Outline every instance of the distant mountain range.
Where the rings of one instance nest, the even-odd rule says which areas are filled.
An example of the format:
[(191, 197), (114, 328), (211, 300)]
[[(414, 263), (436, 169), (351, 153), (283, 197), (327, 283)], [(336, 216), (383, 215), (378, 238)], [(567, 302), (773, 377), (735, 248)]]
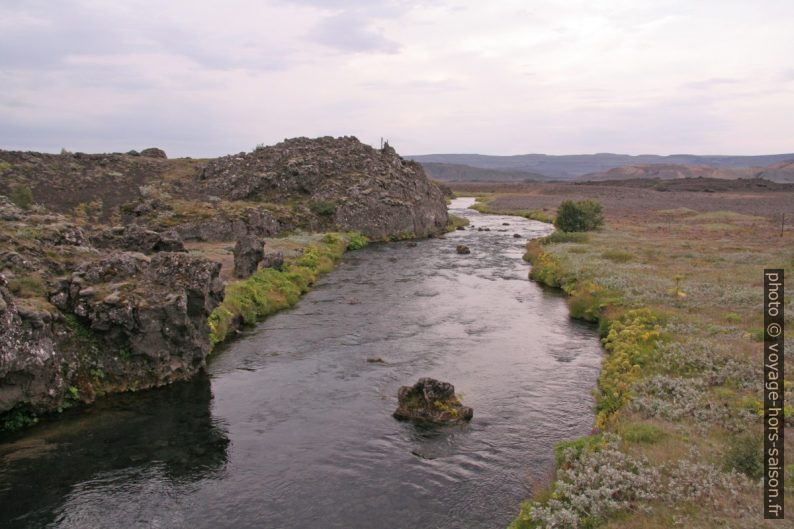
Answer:
[[(628, 178), (681, 178), (702, 176), (716, 178), (763, 177), (774, 181), (794, 182), (794, 153), (752, 156), (734, 156), (718, 155), (708, 156), (681, 154), (664, 156), (658, 155), (627, 155), (607, 153), (588, 155), (555, 155), (533, 154), (506, 156), (497, 156), (473, 154), (439, 154), (407, 156), (407, 158), (420, 162), (431, 177), (441, 180), (521, 181), (526, 180), (602, 180)], [(623, 171), (609, 172), (622, 168), (630, 168)]]

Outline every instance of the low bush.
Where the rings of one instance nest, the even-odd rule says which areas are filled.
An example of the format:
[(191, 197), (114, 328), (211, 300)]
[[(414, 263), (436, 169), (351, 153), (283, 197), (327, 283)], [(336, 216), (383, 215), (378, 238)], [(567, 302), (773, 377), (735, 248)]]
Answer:
[(763, 473), (764, 460), (763, 459), (763, 445), (761, 437), (749, 434), (745, 434), (734, 438), (731, 442), (724, 461), (726, 471), (735, 470), (755, 480), (760, 479)]
[(336, 204), (330, 201), (316, 201), (311, 203), (310, 207), (311, 211), (320, 216), (332, 216), (335, 212), (336, 208)]
[(583, 453), (587, 453), (597, 451), (604, 445), (604, 441), (601, 435), (591, 435), (578, 438), (573, 440), (561, 441), (556, 444), (554, 448), (555, 458), (558, 468), (573, 461), (580, 459)]
[(565, 200), (558, 207), (555, 226), (561, 230), (567, 232), (575, 232), (592, 231), (602, 226), (604, 221), (602, 207), (599, 202), (592, 200), (585, 200), (579, 201)]
[(26, 184), (17, 184), (12, 187), (9, 197), (13, 203), (23, 210), (29, 210), (33, 203), (33, 195), (31, 190)]

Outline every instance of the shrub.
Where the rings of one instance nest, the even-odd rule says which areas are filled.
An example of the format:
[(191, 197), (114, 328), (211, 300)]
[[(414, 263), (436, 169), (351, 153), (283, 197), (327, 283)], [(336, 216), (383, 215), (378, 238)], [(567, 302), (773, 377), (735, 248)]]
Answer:
[(334, 202), (328, 201), (314, 201), (310, 206), (311, 211), (320, 216), (332, 216), (335, 212), (336, 206)]
[(551, 498), (543, 505), (531, 501), (522, 506), (522, 511), (510, 528), (538, 527), (574, 529), (591, 528), (598, 526), (614, 513), (631, 509), (644, 500), (652, 500), (658, 497), (660, 492), (659, 472), (644, 459), (635, 458), (618, 451), (619, 438), (606, 435), (600, 450), (582, 452), (578, 457), (572, 449), (564, 450), (563, 463), (566, 467), (560, 470)]
[(33, 203), (33, 197), (31, 189), (26, 184), (16, 184), (11, 190), (9, 199), (10, 198), (14, 204), (24, 210), (29, 210)]
[(561, 230), (567, 232), (574, 232), (591, 231), (596, 229), (603, 225), (603, 216), (602, 207), (599, 202), (592, 200), (585, 200), (579, 201), (565, 200), (559, 206), (555, 222), (555, 226)]
[(572, 440), (560, 441), (555, 445), (554, 450), (556, 462), (558, 467), (568, 464), (581, 458), (582, 454), (600, 450), (604, 443), (603, 439), (601, 435), (589, 435)]
[(763, 473), (763, 446), (759, 437), (747, 434), (734, 438), (731, 443), (725, 457), (725, 466), (727, 470), (735, 470), (744, 474), (753, 479), (760, 479)]

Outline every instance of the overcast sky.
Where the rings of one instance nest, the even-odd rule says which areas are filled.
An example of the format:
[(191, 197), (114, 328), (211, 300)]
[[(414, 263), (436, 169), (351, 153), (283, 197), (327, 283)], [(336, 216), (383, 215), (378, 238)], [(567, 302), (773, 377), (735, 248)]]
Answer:
[(10, 149), (100, 152), (159, 146), (172, 155), (207, 156), (237, 152), (295, 136), (352, 135), (373, 145), (386, 136), (401, 154), (472, 152), (491, 154), (620, 152), (631, 153), (764, 154), (794, 151), (794, 0), (594, 0), (438, 1), (334, 0), (118, 1), (82, 0), (23, 1), (1, 0), (0, 11), (0, 147)]

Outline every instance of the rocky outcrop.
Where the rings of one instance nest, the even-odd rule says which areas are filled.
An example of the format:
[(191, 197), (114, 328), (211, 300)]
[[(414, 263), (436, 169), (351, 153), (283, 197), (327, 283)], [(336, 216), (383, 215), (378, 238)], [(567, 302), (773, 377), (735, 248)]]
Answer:
[(282, 201), (292, 199), (306, 201), (318, 227), (328, 229), (357, 230), (374, 239), (401, 237), (424, 237), (441, 233), (448, 219), (443, 191), (427, 178), (420, 164), (402, 158), (390, 147), (378, 150), (363, 144), (353, 137), (332, 138), (326, 137), (317, 139), (299, 138), (287, 140), (274, 146), (258, 148), (252, 152), (218, 158), (207, 164), (199, 178), (199, 184), (204, 193), (232, 200)]
[(270, 268), (281, 269), (284, 264), (284, 256), (283, 252), (266, 252), (262, 260), (259, 265), (259, 268)]
[[(51, 302), (62, 311), (76, 315), (94, 335), (95, 339), (111, 350), (127, 352), (133, 372), (126, 378), (139, 381), (139, 385), (154, 386), (189, 377), (204, 365), (209, 349), (207, 317), (222, 299), (223, 285), (219, 278), (220, 264), (184, 253), (162, 252), (150, 258), (140, 253), (115, 253), (96, 262), (85, 264), (61, 283), (57, 292), (50, 297)], [(136, 372), (145, 367), (146, 375)]]
[[(390, 146), (376, 150), (352, 138), (295, 138), (274, 146), (212, 160), (168, 159), (162, 150), (154, 148), (122, 154), (44, 153), (0, 151), (0, 374), (0, 431), (10, 415), (58, 410), (77, 401), (89, 402), (102, 394), (161, 385), (191, 376), (203, 366), (209, 350), (208, 315), (222, 299), (223, 287), (218, 273), (227, 251), (217, 252), (218, 245), (193, 245), (190, 252), (207, 252), (217, 263), (186, 252), (182, 241), (239, 241), (235, 252), (237, 277), (248, 276), (259, 267), (283, 267), (283, 253), (262, 251), (262, 239), (296, 229), (307, 231), (359, 231), (372, 239), (408, 239), (442, 234), (448, 219), (443, 191), (427, 178), (420, 164), (402, 159)], [(3, 195), (14, 196), (16, 205)]]
[(183, 223), (176, 226), (173, 230), (184, 240), (213, 241), (236, 240), (249, 234), (261, 237), (273, 236), (281, 232), (294, 228), (287, 220), (278, 218), (268, 210), (251, 207), (233, 215), (220, 211), (217, 216)]
[[(78, 401), (89, 402), (100, 394), (161, 385), (193, 376), (204, 364), (209, 348), (207, 317), (222, 299), (223, 285), (219, 278), (220, 264), (182, 252), (161, 251), (150, 257), (141, 253), (93, 247), (81, 228), (65, 221), (62, 216), (40, 211), (24, 212), (0, 195), (0, 428), (24, 425), (26, 417), (66, 407)], [(142, 238), (128, 237), (143, 249), (154, 249), (165, 240), (135, 226), (111, 235), (115, 246), (125, 246), (125, 236), (138, 233)]]
[(470, 408), (463, 406), (452, 384), (429, 378), (422, 378), (412, 386), (402, 386), (398, 392), (398, 406), (393, 415), (398, 420), (409, 420), (420, 423), (449, 424), (471, 420), (474, 411)]
[(246, 278), (256, 271), (259, 264), (262, 260), (264, 256), (264, 248), (265, 242), (263, 238), (250, 235), (245, 235), (237, 240), (233, 251), (234, 259), (234, 276), (238, 278)]
[(140, 151), (139, 155), (145, 157), (167, 159), (166, 153), (162, 149), (151, 147), (153, 148), (147, 148)]
[(148, 254), (162, 251), (175, 252), (185, 252), (184, 244), (176, 232), (158, 232), (133, 224), (134, 225), (112, 227), (100, 231), (90, 237), (91, 242), (95, 248), (126, 250)]

